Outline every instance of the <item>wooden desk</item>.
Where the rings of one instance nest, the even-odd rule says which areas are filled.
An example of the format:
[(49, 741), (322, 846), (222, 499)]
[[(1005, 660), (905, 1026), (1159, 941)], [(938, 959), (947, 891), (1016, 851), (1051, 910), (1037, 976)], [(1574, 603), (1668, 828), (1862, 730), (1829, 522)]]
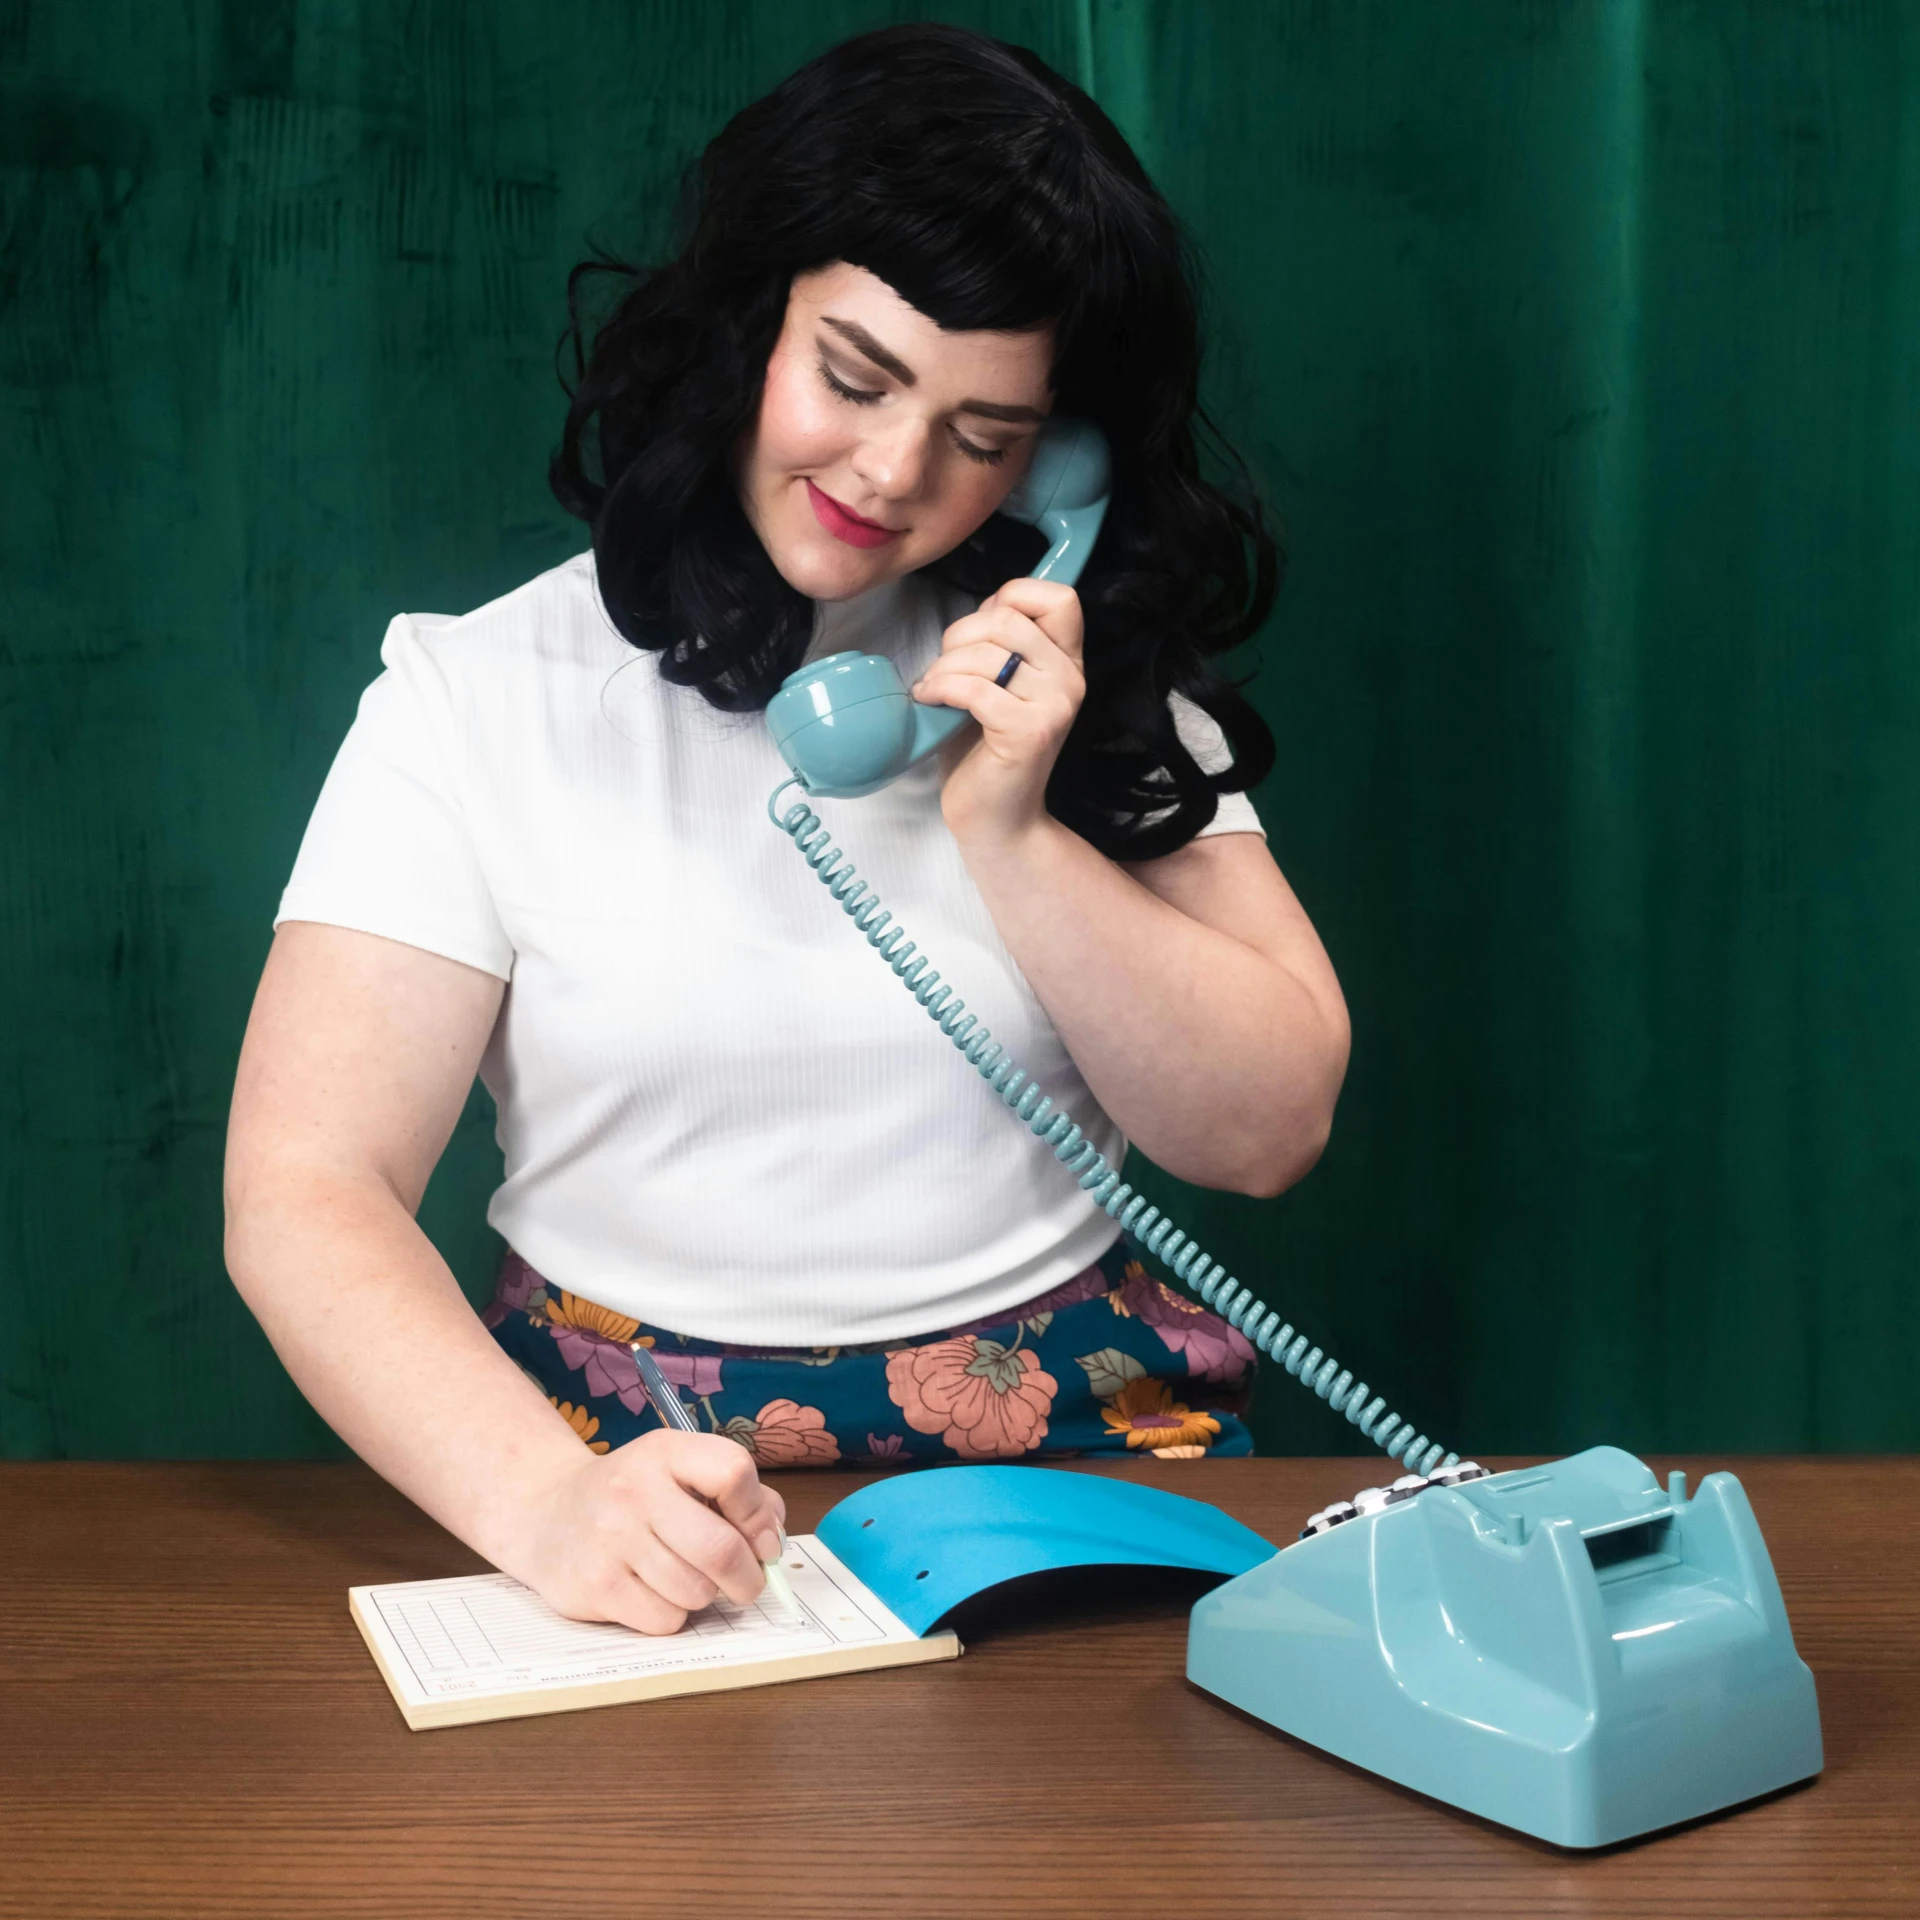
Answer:
[[(421, 1734), (407, 1733), (347, 1616), (347, 1585), (473, 1571), (480, 1563), (364, 1470), (346, 1465), (16, 1465), (0, 1468), (0, 1915), (542, 1916), (663, 1914), (1035, 1920), (1037, 1916), (1517, 1916), (1902, 1916), (1920, 1914), (1920, 1461), (1655, 1460), (1652, 1465), (1740, 1471), (1774, 1553), (1800, 1648), (1818, 1678), (1828, 1756), (1823, 1778), (1742, 1812), (1593, 1857), (1558, 1853), (1345, 1767), (1221, 1706), (1183, 1680), (1186, 1591), (1163, 1580), (1122, 1601), (1056, 1600), (975, 1620), (964, 1659), (946, 1665)], [(1186, 1463), (1122, 1470), (1213, 1501), (1278, 1541), (1312, 1509), (1378, 1476), (1373, 1459)], [(867, 1476), (781, 1475), (797, 1532)]]

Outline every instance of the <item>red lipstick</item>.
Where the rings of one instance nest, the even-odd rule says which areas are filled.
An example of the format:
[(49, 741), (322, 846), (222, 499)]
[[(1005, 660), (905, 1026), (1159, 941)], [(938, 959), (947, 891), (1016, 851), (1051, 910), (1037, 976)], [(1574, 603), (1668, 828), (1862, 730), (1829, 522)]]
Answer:
[(863, 549), (877, 548), (897, 537), (904, 529), (888, 528), (857, 515), (807, 480), (806, 485), (813, 512), (824, 529), (846, 544)]

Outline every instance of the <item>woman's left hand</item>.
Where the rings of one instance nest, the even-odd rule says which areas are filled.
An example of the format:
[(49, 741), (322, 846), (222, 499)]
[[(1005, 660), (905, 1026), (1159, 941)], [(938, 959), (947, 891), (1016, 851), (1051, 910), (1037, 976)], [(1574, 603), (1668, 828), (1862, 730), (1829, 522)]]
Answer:
[[(944, 632), (941, 656), (910, 690), (919, 702), (965, 709), (981, 726), (977, 736), (961, 731), (943, 750), (942, 814), (956, 839), (967, 845), (1012, 840), (1046, 818), (1045, 791), (1053, 766), (1084, 698), (1083, 621), (1077, 593), (1060, 583), (1024, 577), (1012, 580)], [(1022, 660), (1005, 687), (994, 684), (1015, 651)]]

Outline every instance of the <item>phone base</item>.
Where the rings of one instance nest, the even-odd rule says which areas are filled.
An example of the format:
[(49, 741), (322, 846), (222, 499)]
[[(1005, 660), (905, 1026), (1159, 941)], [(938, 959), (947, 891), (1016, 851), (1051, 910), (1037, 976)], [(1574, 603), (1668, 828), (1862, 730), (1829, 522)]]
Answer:
[(1664, 1489), (1633, 1455), (1604, 1446), (1559, 1462), (1426, 1492), (1298, 1542), (1198, 1601), (1191, 1616), (1187, 1673), (1197, 1685), (1289, 1734), (1408, 1787), (1566, 1848), (1595, 1848), (1717, 1811), (1819, 1773), (1823, 1754), (1813, 1676), (1798, 1656), (1766, 1547), (1737, 1478), (1711, 1474), (1689, 1503), (1680, 1474)]

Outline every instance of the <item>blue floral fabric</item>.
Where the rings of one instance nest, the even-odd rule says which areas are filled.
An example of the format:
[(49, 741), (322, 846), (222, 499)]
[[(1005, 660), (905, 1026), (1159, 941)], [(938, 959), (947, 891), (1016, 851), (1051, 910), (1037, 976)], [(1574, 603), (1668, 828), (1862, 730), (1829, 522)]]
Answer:
[(645, 1345), (706, 1428), (742, 1444), (762, 1467), (1001, 1461), (1082, 1454), (1151, 1454), (1157, 1461), (1249, 1454), (1252, 1446), (1243, 1418), (1256, 1358), (1249, 1342), (1217, 1315), (1146, 1273), (1122, 1242), (1073, 1279), (1000, 1319), (904, 1341), (858, 1346), (774, 1350), (703, 1341), (642, 1323), (548, 1284), (518, 1256), (509, 1254), (485, 1319), (504, 1350), (529, 1374), (590, 1448), (601, 1453), (661, 1424), (640, 1386), (632, 1349)]

